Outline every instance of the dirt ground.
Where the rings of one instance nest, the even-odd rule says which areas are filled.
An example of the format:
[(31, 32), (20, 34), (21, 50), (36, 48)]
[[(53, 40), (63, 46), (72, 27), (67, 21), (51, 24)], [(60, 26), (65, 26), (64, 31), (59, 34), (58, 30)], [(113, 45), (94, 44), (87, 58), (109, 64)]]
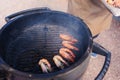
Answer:
[[(104, 80), (120, 80), (120, 53), (119, 55), (120, 51), (120, 22), (118, 22), (114, 20), (113, 21), (113, 22), (110, 29), (105, 31), (100, 34), (98, 38), (93, 41), (95, 41), (102, 45), (103, 46), (112, 53), (112, 58), (111, 62), (110, 67), (105, 77), (104, 76)], [(43, 6), (46, 6), (47, 5), (46, 0), (43, 1), (39, 0), (34, 1), (36, 0), (0, 0), (0, 29), (6, 22), (4, 21), (4, 17), (6, 17), (6, 16), (19, 11), (31, 8), (40, 7), (41, 7), (40, 4)], [(96, 58), (91, 58), (88, 68), (86, 71), (85, 76), (84, 74), (83, 80), (94, 80), (94, 79), (99, 72), (102, 66), (104, 61), (104, 57), (98, 55)], [(67, 2), (62, 3), (62, 1), (59, 2), (60, 4), (57, 4), (57, 6), (59, 9), (60, 10), (66, 11), (68, 9), (65, 7), (67, 6)], [(55, 7), (52, 4), (49, 6), (47, 6), (53, 9), (55, 9)], [(51, 0), (51, 4), (53, 1), (56, 2), (58, 1), (56, 0), (52, 0)], [(65, 4), (66, 6), (61, 5), (62, 4)]]

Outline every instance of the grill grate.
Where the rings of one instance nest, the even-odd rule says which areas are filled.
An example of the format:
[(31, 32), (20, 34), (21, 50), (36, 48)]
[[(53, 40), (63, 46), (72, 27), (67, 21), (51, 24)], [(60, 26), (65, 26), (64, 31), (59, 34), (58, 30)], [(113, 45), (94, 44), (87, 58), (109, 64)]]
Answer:
[(53, 56), (57, 54), (59, 54), (59, 50), (62, 46), (63, 47), (61, 43), (63, 41), (59, 38), (59, 34), (61, 33), (68, 32), (67, 29), (68, 28), (60, 27), (59, 27), (55, 25), (54, 26), (52, 25), (46, 26), (48, 25), (36, 25), (38, 26), (31, 27), (23, 31), (21, 35), (20, 35), (13, 41), (8, 45), (7, 51), (6, 58), (5, 58), (7, 63), (12, 66), (12, 67), (21, 71), (33, 73), (42, 73), (39, 64), (38, 66), (38, 61), (43, 58), (45, 58), (51, 63), (52, 67), (54, 70), (55, 71), (59, 70), (55, 65), (53, 61)]

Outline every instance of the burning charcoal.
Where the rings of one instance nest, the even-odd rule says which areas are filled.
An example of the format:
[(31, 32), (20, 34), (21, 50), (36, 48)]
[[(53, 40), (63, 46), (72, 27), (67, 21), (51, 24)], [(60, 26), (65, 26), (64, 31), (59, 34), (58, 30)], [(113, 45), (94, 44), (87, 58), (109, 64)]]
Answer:
[(74, 54), (72, 51), (66, 48), (61, 48), (59, 51), (60, 55), (69, 61), (74, 62), (75, 55)]
[(62, 34), (58, 35), (60, 36), (60, 38), (66, 41), (77, 42), (78, 42), (78, 40), (69, 35)]
[(69, 66), (69, 65), (61, 56), (57, 55), (53, 57), (53, 60), (57, 67), (63, 69), (64, 69), (64, 65)]
[(39, 65), (44, 73), (47, 73), (52, 71), (51, 65), (50, 64), (47, 59), (41, 59), (38, 64), (39, 64)]
[(73, 44), (73, 43), (69, 41), (63, 41), (62, 44), (63, 46), (69, 49), (75, 50), (78, 51), (79, 49), (71, 44)]

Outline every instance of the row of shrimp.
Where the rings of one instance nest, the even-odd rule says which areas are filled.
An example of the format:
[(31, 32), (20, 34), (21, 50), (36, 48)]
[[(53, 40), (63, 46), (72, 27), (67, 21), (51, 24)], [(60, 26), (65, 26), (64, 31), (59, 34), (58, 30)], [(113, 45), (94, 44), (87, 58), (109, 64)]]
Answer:
[[(73, 50), (79, 51), (79, 49), (73, 45), (78, 42), (78, 40), (69, 35), (61, 34), (58, 36), (63, 40), (62, 43), (62, 44), (64, 47), (59, 50), (59, 55), (55, 55), (53, 58), (53, 60), (56, 66), (61, 69), (64, 69), (65, 66), (69, 66), (69, 63), (66, 61), (74, 62), (76, 56), (75, 55), (72, 51)], [(39, 60), (38, 66), (39, 64), (40, 68), (41, 66), (42, 72), (47, 73), (51, 72), (52, 70), (52, 69), (51, 65), (47, 59), (43, 59)], [(64, 60), (65, 59), (67, 60)]]

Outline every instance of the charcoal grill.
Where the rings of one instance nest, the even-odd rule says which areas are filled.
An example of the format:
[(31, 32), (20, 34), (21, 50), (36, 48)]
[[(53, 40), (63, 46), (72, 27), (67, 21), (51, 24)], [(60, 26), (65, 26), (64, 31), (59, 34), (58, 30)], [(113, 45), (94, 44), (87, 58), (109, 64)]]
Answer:
[[(105, 60), (106, 58), (103, 68), (99, 74), (96, 78), (96, 80), (101, 80), (104, 76), (107, 71), (108, 68), (110, 63), (110, 52), (106, 50), (98, 44), (94, 42), (93, 42), (91, 33), (87, 26), (83, 21), (83, 20), (72, 15), (62, 12), (58, 11), (54, 11), (47, 8), (40, 8), (42, 9), (37, 9), (27, 10), (20, 12), (16, 13), (5, 18), (7, 22), (7, 24), (3, 26), (3, 27), (0, 32), (0, 58), (1, 56), (0, 62), (0, 66), (2, 71), (5, 71), (7, 80), (8, 79), (15, 80), (76, 80), (82, 76), (82, 75), (85, 71), (88, 65), (90, 57), (90, 53), (93, 51), (102, 55), (106, 57)], [(62, 70), (56, 67), (52, 59), (54, 55), (60, 54), (59, 53), (59, 49), (63, 47), (65, 47), (60, 43), (62, 43), (62, 39), (58, 36), (61, 34), (67, 34), (72, 36), (78, 40), (78, 42), (73, 46), (75, 46), (80, 49), (79, 50), (79, 51), (72, 50), (76, 56), (74, 64), (69, 62), (70, 66), (66, 67)], [(43, 73), (40, 68), (38, 64), (38, 61), (43, 58), (46, 58), (51, 63), (53, 70), (52, 72), (48, 73)]]

